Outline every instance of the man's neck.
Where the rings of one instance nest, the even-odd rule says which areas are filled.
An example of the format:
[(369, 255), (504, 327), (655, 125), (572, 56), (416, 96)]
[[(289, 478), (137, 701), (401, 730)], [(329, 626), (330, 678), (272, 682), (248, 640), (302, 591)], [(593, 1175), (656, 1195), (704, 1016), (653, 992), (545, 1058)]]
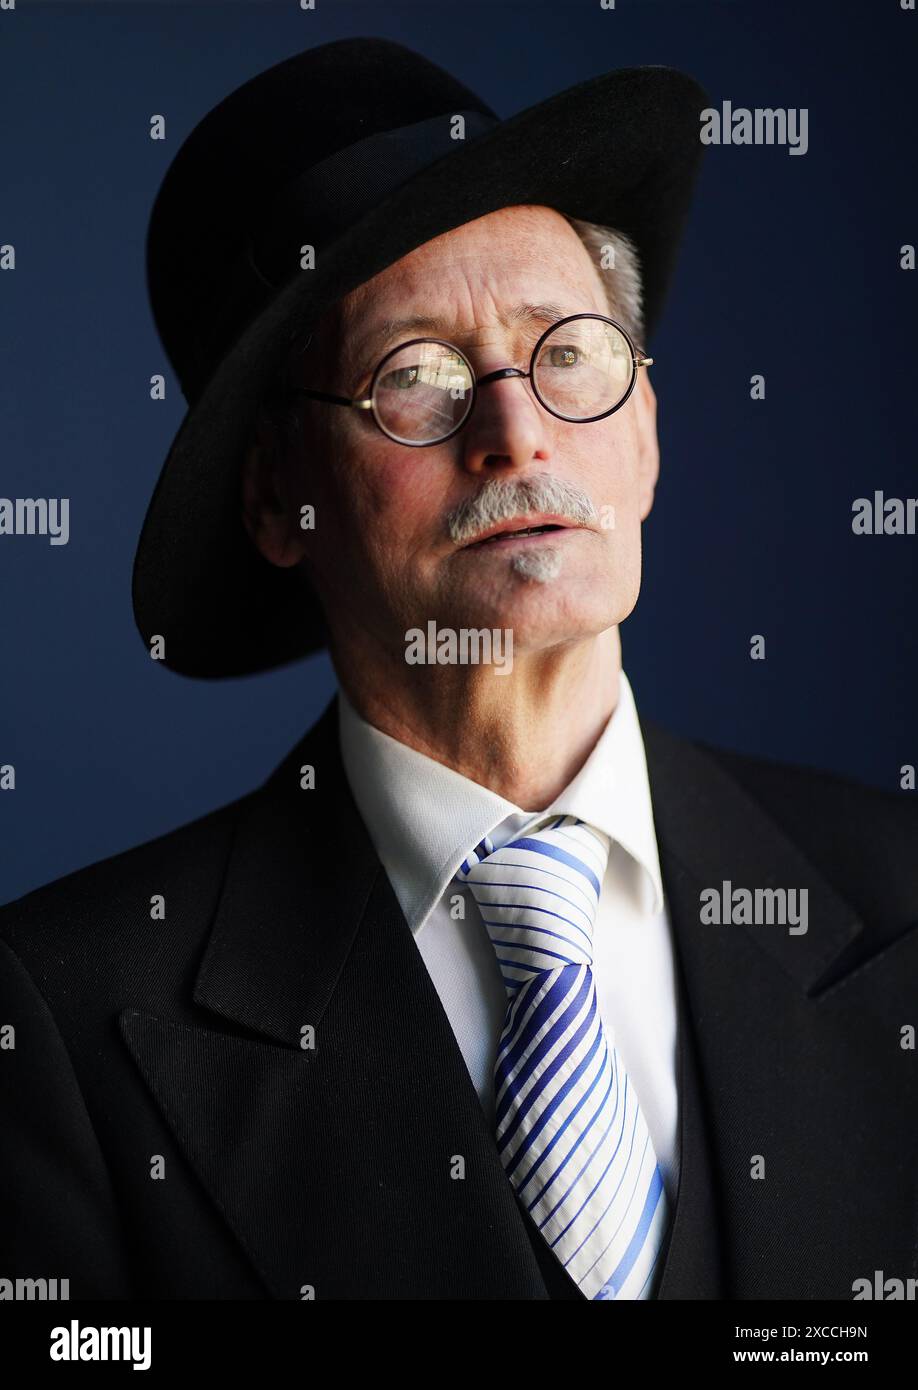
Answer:
[(383, 673), (339, 650), (333, 653), (339, 681), (357, 712), (370, 724), (400, 742), (445, 765), (528, 811), (541, 811), (567, 786), (585, 763), (618, 703), (621, 665), (617, 626), (595, 637), (546, 652), (517, 654), (510, 674), (500, 675), (491, 667), (468, 665), (403, 666), (403, 670)]

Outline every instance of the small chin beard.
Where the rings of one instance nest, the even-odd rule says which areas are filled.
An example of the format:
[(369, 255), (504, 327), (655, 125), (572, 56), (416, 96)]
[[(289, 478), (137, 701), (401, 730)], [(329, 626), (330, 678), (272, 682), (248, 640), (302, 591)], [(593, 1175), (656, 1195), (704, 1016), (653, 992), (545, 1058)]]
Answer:
[(559, 548), (542, 546), (537, 549), (529, 549), (521, 551), (513, 556), (511, 562), (511, 570), (523, 579), (545, 584), (557, 578), (563, 564)]

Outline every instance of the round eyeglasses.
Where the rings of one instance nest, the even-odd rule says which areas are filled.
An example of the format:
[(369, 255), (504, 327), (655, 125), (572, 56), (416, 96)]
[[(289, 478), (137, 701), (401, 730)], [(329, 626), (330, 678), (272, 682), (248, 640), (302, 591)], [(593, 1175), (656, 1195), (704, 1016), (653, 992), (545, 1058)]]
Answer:
[(453, 344), (437, 338), (416, 338), (398, 345), (386, 353), (375, 368), (366, 397), (351, 398), (303, 387), (293, 387), (294, 393), (328, 403), (370, 411), (377, 425), (391, 440), (413, 448), (438, 444), (454, 436), (470, 418), (480, 386), (505, 378), (528, 378), (538, 403), (553, 416), (569, 422), (588, 423), (602, 419), (624, 406), (635, 386), (638, 367), (652, 365), (653, 359), (638, 351), (626, 330), (613, 319), (593, 312), (567, 316), (550, 325), (534, 345), (527, 371), (507, 366), (477, 377), (467, 357)]

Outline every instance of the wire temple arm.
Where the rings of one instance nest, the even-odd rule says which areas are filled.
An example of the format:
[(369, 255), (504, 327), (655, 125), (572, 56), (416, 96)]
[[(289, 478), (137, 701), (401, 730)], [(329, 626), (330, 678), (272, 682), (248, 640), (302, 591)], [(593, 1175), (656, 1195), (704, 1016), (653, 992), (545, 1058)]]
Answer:
[(334, 404), (362, 409), (371, 409), (371, 398), (349, 398), (308, 388), (296, 387), (292, 390), (296, 394), (301, 394), (311, 398)]

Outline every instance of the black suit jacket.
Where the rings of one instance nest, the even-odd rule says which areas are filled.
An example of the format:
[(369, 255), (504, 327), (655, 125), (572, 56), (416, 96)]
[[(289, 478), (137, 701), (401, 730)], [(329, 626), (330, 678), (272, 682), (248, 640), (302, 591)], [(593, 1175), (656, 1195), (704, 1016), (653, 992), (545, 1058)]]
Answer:
[[(70, 1298), (385, 1298), (581, 1298), (516, 1202), (446, 1015), (348, 789), (339, 757), (336, 701), (261, 789), (177, 831), (38, 890), (0, 910), (0, 1025), (15, 1025), (15, 1048), (0, 1048), (0, 1277), (70, 1278)], [(902, 1027), (918, 1024), (918, 810), (907, 795), (878, 792), (833, 776), (716, 751), (642, 720), (662, 872), (676, 943), (678, 972), (681, 1173), (660, 1298), (851, 1298), (854, 1279), (918, 1274), (918, 1053), (901, 1047)], [(808, 889), (809, 930), (700, 923), (700, 891), (732, 885)], [(300, 765), (316, 767), (316, 789), (300, 790)], [(165, 898), (165, 920), (150, 917), (155, 895)], [(305, 1026), (315, 1028), (315, 1048), (300, 1047)], [(757, 1154), (765, 1177), (750, 1177)]]

